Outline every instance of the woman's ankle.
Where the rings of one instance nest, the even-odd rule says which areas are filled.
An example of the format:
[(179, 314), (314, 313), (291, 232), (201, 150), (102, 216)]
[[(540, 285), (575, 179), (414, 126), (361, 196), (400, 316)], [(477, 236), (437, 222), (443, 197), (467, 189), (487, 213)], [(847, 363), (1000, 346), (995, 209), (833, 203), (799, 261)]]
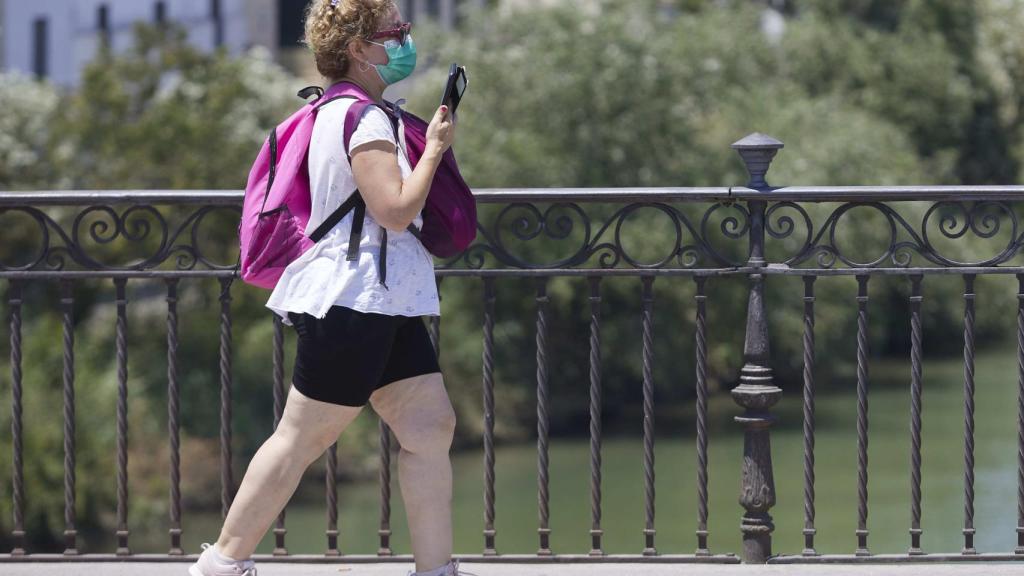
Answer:
[(215, 558), (219, 563), (228, 564), (235, 564), (246, 561), (250, 557), (242, 558), (237, 558), (233, 556), (230, 556), (225, 553), (225, 547), (218, 542), (212, 546), (213, 553)]
[(455, 561), (450, 560), (442, 566), (433, 569), (417, 572), (413, 572), (411, 576), (443, 576), (452, 574), (455, 571), (451, 568)]

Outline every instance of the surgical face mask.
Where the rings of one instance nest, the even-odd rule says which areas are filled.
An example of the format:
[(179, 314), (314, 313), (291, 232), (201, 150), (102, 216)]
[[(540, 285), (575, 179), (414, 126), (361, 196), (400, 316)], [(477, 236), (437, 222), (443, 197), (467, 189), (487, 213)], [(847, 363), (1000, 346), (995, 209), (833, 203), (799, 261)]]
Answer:
[(410, 35), (404, 44), (395, 39), (390, 39), (382, 43), (370, 42), (384, 47), (389, 59), (387, 64), (374, 66), (379, 75), (386, 85), (390, 85), (408, 77), (415, 68), (417, 60), (416, 46)]

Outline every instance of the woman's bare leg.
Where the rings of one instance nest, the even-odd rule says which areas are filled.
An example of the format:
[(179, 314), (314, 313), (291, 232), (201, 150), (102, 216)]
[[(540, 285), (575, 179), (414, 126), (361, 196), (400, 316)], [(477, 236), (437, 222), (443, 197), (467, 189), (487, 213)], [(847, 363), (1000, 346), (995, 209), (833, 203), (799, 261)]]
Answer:
[(370, 399), (373, 408), (392, 430), (401, 446), (398, 461), (399, 482), (406, 510), (416, 570), (421, 572), (441, 567), (451, 559), (452, 549), (451, 502), (452, 494), (452, 473), (449, 455), (455, 424), (455, 416), (440, 373), (434, 373), (391, 383), (375, 391)]
[(287, 503), (297, 487), (303, 473), (338, 437), (360, 412), (362, 407), (348, 407), (315, 400), (302, 395), (293, 385), (289, 391), (282, 417), (276, 430), (259, 449), (249, 464), (240, 486), (230, 508), (217, 542), (218, 549), (224, 555), (241, 561), (250, 557), (274, 520)]

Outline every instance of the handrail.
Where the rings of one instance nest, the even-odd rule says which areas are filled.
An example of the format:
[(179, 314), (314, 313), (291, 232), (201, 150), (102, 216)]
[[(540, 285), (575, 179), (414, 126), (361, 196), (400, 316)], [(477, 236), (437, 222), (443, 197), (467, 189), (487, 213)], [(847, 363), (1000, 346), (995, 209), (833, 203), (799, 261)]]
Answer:
[[(474, 190), (476, 201), (483, 203), (534, 202), (538, 201), (609, 202), (717, 201), (744, 200), (796, 201), (811, 202), (985, 200), (1024, 200), (1024, 185), (922, 185), (918, 186), (791, 186), (757, 190), (741, 186), (731, 187), (633, 187), (607, 188), (485, 188)], [(199, 202), (215, 205), (233, 205), (241, 203), (245, 193), (240, 190), (80, 190), (48, 191), (0, 191), (0, 206), (25, 205), (83, 205), (97, 202), (139, 204), (178, 204)]]

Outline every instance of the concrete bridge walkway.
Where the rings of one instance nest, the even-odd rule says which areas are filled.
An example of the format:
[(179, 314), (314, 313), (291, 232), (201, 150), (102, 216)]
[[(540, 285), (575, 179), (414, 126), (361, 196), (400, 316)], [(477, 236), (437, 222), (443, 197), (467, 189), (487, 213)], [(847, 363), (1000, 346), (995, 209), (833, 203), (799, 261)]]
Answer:
[[(564, 564), (481, 563), (462, 562), (459, 571), (480, 576), (812, 576), (1024, 576), (1024, 566), (1020, 563), (1001, 563), (977, 562), (953, 564), (922, 563), (918, 564), (730, 565), (625, 563)], [(186, 576), (188, 564), (183, 562), (18, 562), (0, 564), (0, 573), (4, 576)], [(410, 563), (305, 563), (266, 562), (258, 566), (259, 576), (405, 576), (414, 566)]]

